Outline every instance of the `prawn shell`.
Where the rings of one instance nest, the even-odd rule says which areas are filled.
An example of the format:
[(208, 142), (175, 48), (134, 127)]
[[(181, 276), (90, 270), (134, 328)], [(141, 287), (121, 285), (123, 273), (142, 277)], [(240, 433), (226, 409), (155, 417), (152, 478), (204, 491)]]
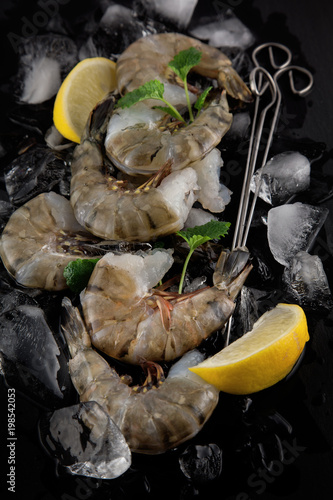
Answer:
[(100, 404), (121, 430), (132, 452), (147, 454), (160, 454), (181, 444), (196, 435), (207, 421), (218, 404), (219, 396), (218, 390), (195, 375), (190, 373), (169, 377), (158, 387), (144, 392), (136, 392), (121, 380), (114, 368), (99, 354), (91, 348), (82, 319), (77, 309), (73, 308), (68, 298), (63, 298), (63, 305), (66, 313), (63, 317), (62, 326), (72, 357), (69, 363), (70, 374), (74, 385), (80, 396), (80, 401), (94, 401)]
[(13, 213), (3, 231), (0, 242), (0, 255), (4, 265), (11, 276), (19, 283), (24, 286), (34, 288), (42, 288), (48, 290), (61, 290), (67, 287), (63, 272), (64, 268), (68, 263), (76, 258), (89, 258), (90, 254), (86, 256), (80, 248), (82, 242), (93, 239), (92, 235), (86, 232), (75, 218), (69, 200), (53, 192), (41, 194), (24, 204)]
[(202, 53), (200, 63), (191, 70), (205, 77), (216, 79), (220, 87), (225, 88), (232, 97), (247, 102), (252, 102), (252, 94), (238, 74), (232, 67), (230, 59), (218, 49), (193, 38), (179, 33), (163, 33), (150, 35), (139, 39), (131, 44), (118, 58), (116, 72), (119, 91), (124, 94), (133, 90), (147, 82), (156, 78), (166, 81), (169, 74), (168, 69), (168, 63), (181, 51), (194, 47)]
[[(218, 286), (208, 287), (193, 294), (184, 295), (165, 303), (159, 295), (154, 295), (153, 287), (161, 280), (166, 272), (165, 268), (159, 268), (160, 263), (143, 253), (140, 258), (129, 254), (124, 254), (120, 257), (109, 253), (99, 260), (94, 269), (87, 287), (81, 297), (82, 308), (89, 335), (95, 347), (112, 357), (133, 364), (140, 364), (142, 359), (160, 362), (176, 359), (199, 345), (214, 332), (223, 327), (235, 309), (234, 299), (251, 269), (247, 266), (235, 276), (236, 283), (231, 282), (220, 290)], [(167, 325), (158, 305), (169, 309), (169, 321)], [(152, 267), (156, 271), (154, 280), (147, 281), (147, 274)], [(233, 292), (232, 297), (229, 296), (229, 287)], [(247, 259), (243, 263), (247, 263)]]
[[(91, 114), (81, 143), (75, 149), (72, 162), (71, 195), (70, 199), (76, 218), (88, 231), (97, 236), (106, 239), (133, 241), (149, 241), (163, 235), (171, 234), (182, 228), (189, 212), (196, 198), (196, 192), (198, 187), (196, 183), (197, 177), (194, 171), (184, 169), (176, 179), (170, 175), (163, 179), (160, 185), (156, 187), (152, 186), (145, 189), (127, 189), (118, 183), (116, 179), (109, 174), (104, 164), (103, 149), (102, 145), (107, 125), (115, 103), (115, 97), (111, 95), (101, 102)], [(170, 189), (165, 188), (170, 184)]]

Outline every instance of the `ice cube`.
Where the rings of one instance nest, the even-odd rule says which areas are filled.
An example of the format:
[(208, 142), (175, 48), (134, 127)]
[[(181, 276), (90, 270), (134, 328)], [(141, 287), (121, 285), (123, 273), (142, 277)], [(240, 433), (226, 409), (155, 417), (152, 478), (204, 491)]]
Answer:
[(195, 37), (205, 41), (211, 45), (217, 47), (237, 47), (244, 50), (251, 46), (255, 42), (255, 38), (251, 30), (240, 21), (232, 11), (228, 10), (224, 15), (222, 15), (217, 19), (214, 17), (201, 20), (199, 24), (191, 29), (190, 34)]
[(222, 451), (217, 444), (210, 444), (206, 445), (189, 445), (179, 457), (180, 468), (186, 477), (196, 483), (201, 484), (211, 481), (219, 477), (222, 471)]
[(79, 58), (82, 59), (89, 57), (96, 57), (100, 56), (115, 59), (132, 43), (138, 39), (148, 34), (156, 33), (156, 29), (153, 21), (148, 18), (143, 20), (138, 15), (134, 10), (125, 6), (118, 4), (112, 4), (106, 10), (98, 25), (86, 42), (81, 47), (79, 53)]
[(42, 442), (52, 457), (56, 457), (63, 466), (73, 474), (103, 479), (113, 479), (123, 474), (131, 466), (131, 452), (120, 430), (100, 405), (93, 401), (91, 401), (57, 410), (50, 415), (44, 416), (40, 422), (40, 431)]
[(15, 289), (8, 293), (6, 289), (0, 292), (1, 301), (0, 314), (0, 341), (1, 363), (7, 383), (19, 390), (47, 408), (55, 408), (63, 404), (72, 393), (73, 388), (69, 376), (66, 357), (59, 342), (56, 342), (54, 335), (47, 322), (43, 311), (36, 304), (35, 300), (26, 294)]
[(159, 17), (166, 20), (166, 21), (170, 21), (174, 24), (179, 28), (185, 28), (188, 26), (193, 14), (195, 8), (197, 4), (198, 0), (167, 0), (169, 1), (161, 0), (142, 0), (140, 2), (147, 12), (152, 18)]
[(186, 286), (184, 286), (183, 294), (184, 293), (191, 293), (199, 289), (204, 287), (207, 280), (206, 276), (202, 276), (195, 278), (187, 284), (186, 280), (185, 279)]
[(37, 146), (30, 149), (18, 157), (7, 167), (7, 171), (5, 175), (5, 182), (7, 191), (12, 202), (22, 204), (41, 193), (50, 191), (64, 178), (69, 169), (63, 161), (49, 148), (42, 146)]
[(269, 247), (276, 261), (285, 266), (289, 267), (292, 259), (299, 251), (309, 251), (314, 243), (315, 239), (325, 220), (328, 214), (328, 209), (318, 207), (298, 202), (293, 204), (287, 204), (276, 207), (269, 210), (267, 219), (268, 239)]
[(324, 270), (322, 260), (316, 255), (311, 255), (305, 251), (300, 251), (292, 259), (289, 267), (284, 269), (283, 279), (288, 292), (291, 297), (298, 304), (303, 307), (308, 307), (312, 309), (316, 309), (320, 308), (331, 309), (333, 305), (333, 301), (326, 274)]
[(18, 91), (20, 99), (24, 103), (37, 104), (46, 101), (53, 97), (57, 92), (63, 79), (74, 66), (77, 62), (77, 51), (76, 44), (69, 38), (65, 36), (53, 34), (41, 35), (24, 39), (24, 43), (20, 47), (20, 57), (18, 74), (16, 79), (19, 83), (20, 87)]
[(59, 61), (46, 57), (42, 57), (35, 60), (30, 72), (28, 73), (24, 82), (24, 86), (21, 100), (31, 104), (35, 104), (43, 102), (49, 99), (56, 94), (61, 84), (60, 69)]
[(254, 324), (259, 318), (263, 314), (269, 309), (270, 309), (281, 300), (281, 292), (274, 289), (267, 291), (260, 290), (255, 288), (243, 286), (237, 300), (236, 307), (233, 315), (233, 319), (230, 338), (232, 342), (241, 337), (246, 333), (252, 330)]
[(274, 205), (284, 203), (293, 195), (309, 188), (310, 182), (310, 162), (306, 157), (298, 152), (288, 151), (279, 154), (270, 159), (263, 168), (259, 169), (254, 175), (251, 181), (251, 191), (255, 192), (257, 183), (261, 174), (259, 197), (269, 204)]

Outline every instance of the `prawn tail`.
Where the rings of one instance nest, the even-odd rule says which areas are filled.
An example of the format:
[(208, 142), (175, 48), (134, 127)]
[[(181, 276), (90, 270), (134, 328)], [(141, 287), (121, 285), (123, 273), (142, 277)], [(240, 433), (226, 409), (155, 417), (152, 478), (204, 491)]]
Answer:
[(232, 251), (222, 251), (217, 263), (213, 278), (214, 285), (220, 290), (225, 290), (230, 298), (234, 300), (237, 296), (248, 276), (253, 266), (250, 262), (250, 252), (244, 247), (238, 247)]
[(85, 139), (90, 138), (94, 138), (97, 142), (101, 143), (103, 140), (106, 133), (108, 124), (116, 103), (116, 97), (114, 92), (110, 92), (104, 99), (99, 102), (91, 112), (88, 119), (85, 130), (82, 137), (81, 142)]
[(221, 87), (225, 89), (230, 96), (236, 99), (249, 103), (253, 101), (253, 97), (251, 92), (236, 71), (230, 66), (222, 68), (218, 75), (218, 82)]
[(64, 297), (62, 301), (61, 322), (61, 329), (65, 336), (70, 352), (72, 359), (80, 351), (91, 346), (90, 338), (86, 330), (85, 326), (78, 309), (73, 306), (69, 298)]

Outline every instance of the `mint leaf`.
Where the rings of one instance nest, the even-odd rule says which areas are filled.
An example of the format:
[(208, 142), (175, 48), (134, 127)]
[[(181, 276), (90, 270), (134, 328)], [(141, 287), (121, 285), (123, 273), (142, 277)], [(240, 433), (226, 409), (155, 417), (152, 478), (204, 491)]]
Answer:
[(124, 96), (119, 99), (116, 107), (128, 108), (137, 103), (144, 100), (149, 99), (153, 99), (160, 100), (166, 104), (166, 107), (162, 107), (156, 106), (156, 108), (160, 109), (168, 113), (175, 118), (180, 121), (185, 122), (185, 121), (175, 107), (163, 98), (164, 90), (164, 84), (157, 80), (151, 80), (133, 91), (128, 93)]
[(186, 270), (191, 256), (196, 248), (206, 242), (213, 239), (217, 239), (221, 237), (226, 235), (230, 226), (230, 222), (217, 221), (213, 220), (201, 226), (197, 226), (176, 232), (176, 234), (180, 236), (188, 243), (190, 248), (189, 253), (185, 261), (180, 281), (179, 288), (179, 295), (182, 291), (183, 283), (185, 278)]
[(133, 91), (126, 94), (117, 101), (117, 107), (126, 108), (130, 107), (138, 102), (148, 99), (156, 99), (163, 100), (164, 88), (164, 84), (157, 80), (151, 80)]
[(180, 53), (176, 54), (173, 60), (169, 62), (168, 66), (172, 68), (175, 73), (180, 77), (182, 81), (185, 81), (190, 70), (199, 63), (201, 59), (202, 53), (193, 47), (189, 47), (191, 48), (178, 52)]
[(182, 237), (188, 242), (191, 238), (199, 236), (208, 238), (206, 241), (219, 238), (226, 235), (230, 226), (230, 222), (218, 221), (213, 220), (201, 226), (196, 226), (192, 228), (187, 228), (186, 230), (178, 231), (176, 234)]
[(189, 49), (181, 51), (177, 54), (175, 56), (173, 60), (169, 62), (168, 66), (176, 73), (183, 82), (185, 91), (187, 104), (189, 112), (190, 122), (193, 122), (194, 119), (191, 105), (190, 100), (187, 82), (187, 76), (190, 70), (200, 62), (202, 53), (193, 47), (190, 47)]
[(75, 293), (79, 293), (87, 286), (88, 282), (96, 264), (100, 258), (86, 259), (77, 259), (72, 261), (68, 263), (64, 269), (63, 274), (65, 278), (67, 286)]
[(210, 86), (201, 93), (194, 105), (195, 108), (200, 112), (205, 102), (207, 96), (210, 91), (210, 90), (214, 87)]

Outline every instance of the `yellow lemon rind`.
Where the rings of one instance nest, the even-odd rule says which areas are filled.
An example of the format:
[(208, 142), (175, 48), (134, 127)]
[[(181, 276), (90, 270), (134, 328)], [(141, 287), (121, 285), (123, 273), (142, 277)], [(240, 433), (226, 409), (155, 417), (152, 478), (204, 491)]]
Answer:
[(281, 380), (290, 372), (300, 356), (309, 337), (306, 318), (303, 309), (296, 305), (284, 304), (278, 304), (277, 309), (282, 310), (288, 308), (291, 312), (293, 307), (295, 314), (295, 321), (288, 330), (274, 341), (252, 353), (250, 348), (248, 354), (233, 362), (223, 359), (230, 357), (230, 351), (236, 351), (239, 344), (243, 346), (250, 345), (257, 331), (261, 328), (265, 321), (265, 314), (260, 318), (252, 330), (215, 355), (196, 366), (189, 369), (221, 391), (232, 394), (243, 395), (254, 393), (272, 386)]
[[(54, 105), (53, 114), (53, 119), (56, 129), (67, 139), (76, 143), (80, 143), (81, 136), (88, 118), (90, 112), (101, 99), (108, 93), (116, 89), (116, 63), (106, 58), (100, 57), (88, 58), (81, 61), (72, 69), (63, 82), (57, 94)], [(105, 74), (106, 78), (99, 82), (99, 77)]]

